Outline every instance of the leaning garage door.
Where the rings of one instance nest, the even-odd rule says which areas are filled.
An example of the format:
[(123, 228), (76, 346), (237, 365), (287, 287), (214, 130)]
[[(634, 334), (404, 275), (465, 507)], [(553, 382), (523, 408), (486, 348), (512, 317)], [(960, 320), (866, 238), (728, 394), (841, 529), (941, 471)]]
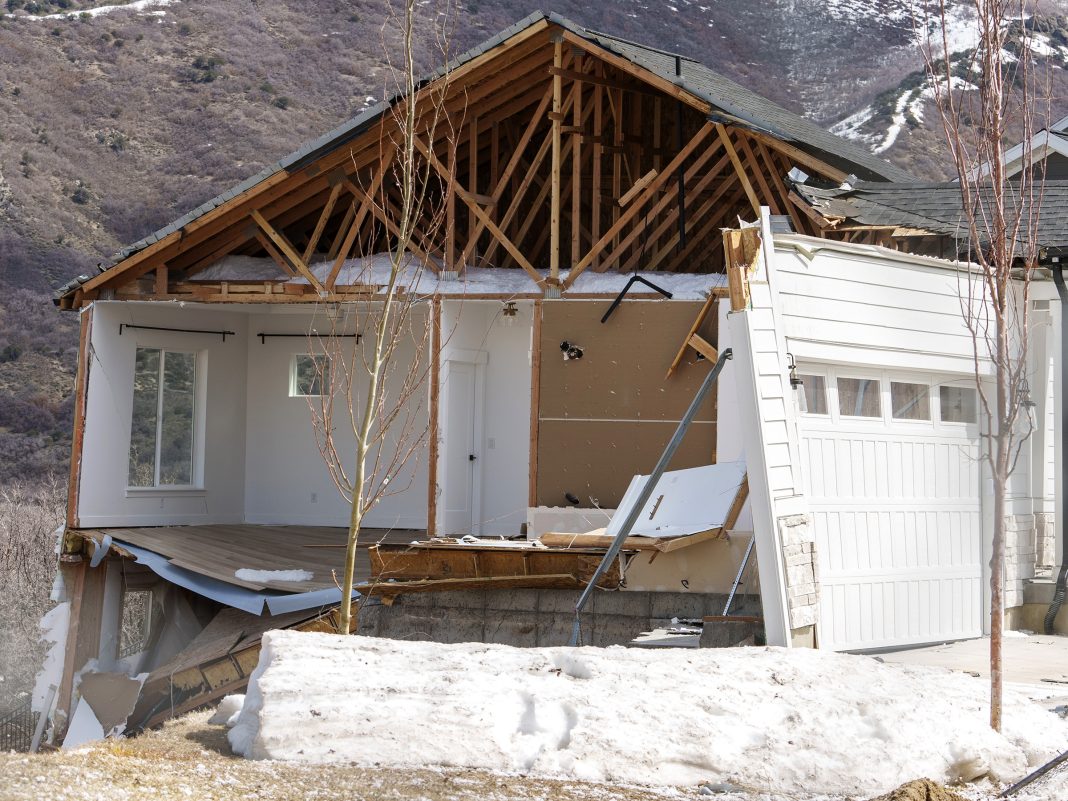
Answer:
[(981, 634), (982, 527), (975, 390), (970, 378), (934, 379), (893, 373), (852, 370), (840, 367), (805, 367), (803, 373), (801, 428), (802, 463), (816, 540), (821, 585), (819, 638), (822, 647), (844, 650), (936, 642), (977, 636)]

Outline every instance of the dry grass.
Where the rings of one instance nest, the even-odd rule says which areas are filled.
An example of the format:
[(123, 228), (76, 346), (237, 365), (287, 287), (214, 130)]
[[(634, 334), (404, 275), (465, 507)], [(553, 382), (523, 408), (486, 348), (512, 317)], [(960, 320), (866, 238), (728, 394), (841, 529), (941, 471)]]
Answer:
[(47, 798), (51, 801), (132, 801), (140, 799), (222, 801), (311, 799), (457, 801), (464, 798), (491, 801), (640, 801), (697, 796), (697, 790), (661, 790), (543, 779), (460, 769), (399, 770), (388, 768), (364, 768), (348, 765), (310, 766), (279, 762), (249, 761), (232, 756), (227, 743), (225, 727), (207, 724), (210, 712), (200, 712), (172, 721), (162, 729), (133, 739), (107, 741), (72, 752), (32, 755), (0, 754), (0, 801)]

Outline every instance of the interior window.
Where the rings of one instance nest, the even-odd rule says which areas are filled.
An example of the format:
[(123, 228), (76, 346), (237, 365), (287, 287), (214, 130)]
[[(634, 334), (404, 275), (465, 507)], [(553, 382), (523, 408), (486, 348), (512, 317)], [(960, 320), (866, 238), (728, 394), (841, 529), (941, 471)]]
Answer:
[(193, 439), (196, 354), (172, 351), (156, 348), (138, 348), (136, 352), (128, 482), (130, 487), (187, 486), (193, 484)]
[(880, 390), (880, 383), (877, 379), (845, 378), (837, 378), (839, 409), (840, 414), (844, 416), (878, 418), (882, 416)]
[(320, 396), (324, 394), (323, 388), (330, 385), (329, 362), (328, 356), (322, 355), (309, 355), (301, 354), (294, 357), (291, 374), (290, 396)]
[(891, 381), (891, 393), (892, 415), (894, 419), (930, 421), (930, 397), (928, 385), (924, 384), (908, 383)]
[(802, 381), (800, 401), (802, 413), (824, 415), (828, 414), (826, 383), (825, 377), (821, 375), (799, 374), (798, 376)]
[(942, 422), (977, 423), (977, 390), (972, 387), (940, 386), (940, 413)]

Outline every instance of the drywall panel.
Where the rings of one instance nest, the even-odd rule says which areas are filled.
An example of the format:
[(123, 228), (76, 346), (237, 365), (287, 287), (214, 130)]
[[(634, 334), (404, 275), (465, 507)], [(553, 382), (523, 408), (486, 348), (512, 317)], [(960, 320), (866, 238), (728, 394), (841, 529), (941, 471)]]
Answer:
[[(606, 301), (544, 301), (541, 331), (542, 350), (539, 415), (544, 419), (629, 419), (680, 420), (708, 371), (708, 362), (697, 363), (696, 354), (691, 350), (670, 380), (664, 376), (703, 305), (698, 302), (652, 301), (623, 301), (604, 325), (599, 321), (610, 304)], [(710, 343), (716, 344), (717, 312), (712, 309), (699, 333)], [(566, 359), (561, 347), (565, 341), (582, 349), (581, 359)], [(715, 420), (715, 403), (711, 400), (701, 408), (697, 420)]]
[[(247, 335), (245, 314), (189, 305), (108, 301), (95, 303), (78, 515), (81, 527), (241, 522), (244, 508), (245, 398)], [(127, 489), (133, 401), (135, 356), (137, 347), (156, 347), (197, 353), (197, 385), (194, 453), (196, 485), (189, 489)], [(220, 335), (125, 328), (120, 336), (119, 324), (169, 328), (234, 331), (224, 340)]]
[[(474, 512), (478, 533), (485, 536), (519, 534), (526, 520), (529, 485), (531, 376), (530, 354), (534, 303), (528, 301), (515, 302), (517, 314), (511, 320), (502, 314), (503, 304), (499, 301), (445, 300), (442, 304), (442, 365), (454, 357), (471, 358), (472, 353), (484, 356), (481, 434), (478, 477), (480, 483), (479, 506)], [(442, 370), (439, 452), (444, 457), (450, 432), (444, 422), (449, 419), (448, 398), (448, 370)], [(439, 468), (439, 481), (442, 489), (449, 478)]]
[[(752, 536), (752, 532), (740, 531), (725, 539), (710, 540), (667, 553), (640, 552), (630, 559), (625, 572), (625, 589), (629, 591), (694, 592), (729, 594), (745, 555), (745, 551)], [(755, 555), (752, 555), (750, 564), (738, 593), (756, 595), (759, 591)]]
[[(538, 494), (540, 506), (568, 506), (567, 493), (578, 498), (578, 506), (595, 506), (615, 508), (635, 475), (650, 472), (677, 427), (674, 421), (593, 421), (541, 420), (539, 429)], [(702, 466), (715, 462), (715, 423), (704, 421), (693, 424), (668, 467), (674, 470)]]
[[(702, 307), (700, 302), (650, 301), (623, 301), (605, 324), (600, 322), (610, 301), (544, 301), (540, 340), (541, 354), (539, 397), (537, 504), (554, 507), (569, 504), (567, 493), (578, 498), (578, 506), (588, 506), (592, 495), (600, 506), (616, 507), (634, 475), (647, 474), (655, 464), (711, 366), (690, 350), (671, 379), (664, 376)], [(710, 464), (716, 460), (716, 400), (714, 392), (701, 408), (672, 466), (676, 469)], [(715, 345), (718, 314), (713, 309), (698, 333)], [(581, 358), (565, 358), (562, 343), (581, 349)]]
[[(293, 356), (322, 350), (307, 334), (313, 328), (325, 330), (328, 324), (321, 312), (317, 321), (310, 312), (282, 307), (276, 311), (253, 314), (248, 321), (247, 387), (246, 522), (269, 524), (348, 525), (350, 506), (334, 484), (318, 446), (308, 398), (290, 396), (290, 373)], [(364, 522), (367, 527), (425, 528), (427, 510), (427, 453), (426, 440), (428, 389), (427, 384), (408, 401), (409, 424), (398, 423), (391, 431), (408, 428), (408, 448), (420, 432), (424, 432), (414, 453), (390, 481), (390, 492), (368, 512)], [(342, 387), (335, 391), (334, 431), (336, 447), (342, 453), (351, 454), (346, 462), (350, 476), (354, 467), (355, 441)], [(387, 380), (387, 395), (396, 397), (402, 370), (416, 357), (418, 333), (403, 340), (394, 359), (395, 368)], [(356, 364), (356, 371), (362, 373), (360, 361), (368, 355), (369, 340), (364, 339), (358, 347), (345, 339), (346, 361)], [(361, 328), (363, 320), (355, 306), (350, 322), (355, 331)], [(387, 434), (383, 448), (397, 449), (397, 435)], [(364, 386), (357, 380), (353, 388), (353, 397), (362, 401)], [(261, 342), (260, 333), (297, 335), (289, 337), (269, 337)]]

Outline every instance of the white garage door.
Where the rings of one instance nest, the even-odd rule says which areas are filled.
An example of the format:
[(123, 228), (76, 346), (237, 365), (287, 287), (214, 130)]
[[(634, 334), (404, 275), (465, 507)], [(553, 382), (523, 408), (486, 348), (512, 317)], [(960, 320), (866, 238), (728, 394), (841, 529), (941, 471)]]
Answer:
[(972, 378), (939, 380), (886, 372), (854, 371), (840, 367), (798, 368), (804, 380), (801, 422), (802, 464), (815, 532), (821, 590), (819, 637), (822, 647), (846, 650), (934, 642), (978, 636), (981, 632), (982, 596), (982, 519), (976, 395)]

